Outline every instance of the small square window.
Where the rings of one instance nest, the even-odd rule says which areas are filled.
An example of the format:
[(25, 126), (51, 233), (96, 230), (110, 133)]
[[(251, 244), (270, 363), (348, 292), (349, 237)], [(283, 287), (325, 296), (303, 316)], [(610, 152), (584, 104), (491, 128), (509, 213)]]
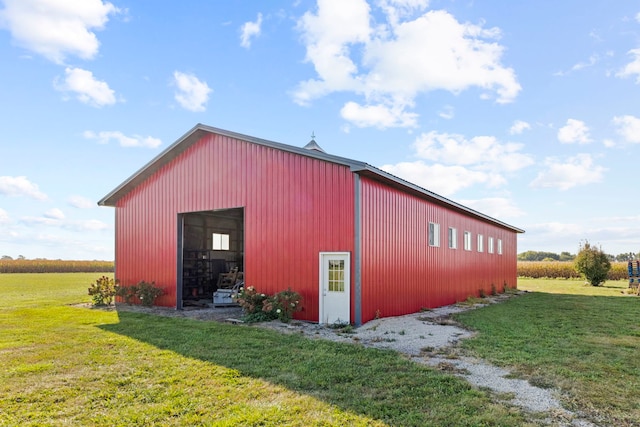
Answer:
[(213, 233), (212, 236), (212, 249), (215, 250), (229, 250), (229, 234), (225, 234)]
[(440, 225), (436, 223), (431, 223), (430, 221), (429, 226), (429, 245), (437, 247), (440, 246)]
[(457, 229), (452, 227), (449, 227), (448, 232), (448, 240), (449, 248), (453, 249), (457, 249)]

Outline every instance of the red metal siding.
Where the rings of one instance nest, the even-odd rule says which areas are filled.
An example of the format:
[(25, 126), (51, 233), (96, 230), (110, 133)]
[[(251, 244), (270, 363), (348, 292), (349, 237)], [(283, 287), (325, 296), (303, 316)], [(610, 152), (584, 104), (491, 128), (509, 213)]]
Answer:
[[(491, 292), (493, 284), (499, 292), (506, 284), (512, 287), (516, 286), (516, 233), (389, 187), (368, 178), (361, 178), (362, 219), (362, 263), (361, 278), (362, 300), (362, 323), (366, 322), (378, 315), (385, 317), (417, 312), (422, 308), (432, 308), (464, 300), (471, 295), (478, 295), (481, 288), (487, 295)], [(430, 247), (428, 243), (428, 222), (440, 223), (440, 247)], [(457, 228), (458, 249), (449, 249), (448, 244), (448, 227)], [(464, 231), (472, 232), (472, 251), (464, 251), (463, 238)], [(485, 252), (479, 253), (476, 246), (478, 233), (484, 236)], [(487, 253), (488, 237), (494, 237), (494, 253)], [(502, 255), (497, 254), (497, 239), (502, 239)]]
[(127, 285), (141, 280), (154, 281), (165, 289), (168, 294), (158, 300), (159, 305), (176, 306), (177, 252), (177, 214), (181, 213), (241, 207), (245, 207), (245, 279), (247, 284), (255, 286), (266, 293), (273, 293), (290, 287), (303, 294), (305, 310), (299, 318), (318, 321), (318, 253), (322, 251), (353, 251), (354, 241), (353, 218), (354, 187), (352, 174), (347, 167), (215, 134), (208, 134), (117, 202), (116, 215), (116, 277)]

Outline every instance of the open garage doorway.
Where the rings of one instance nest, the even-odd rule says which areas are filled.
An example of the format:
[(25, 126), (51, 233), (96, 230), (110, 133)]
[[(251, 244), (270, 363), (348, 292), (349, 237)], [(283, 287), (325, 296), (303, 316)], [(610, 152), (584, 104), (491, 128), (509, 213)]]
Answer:
[(214, 293), (221, 287), (227, 287), (242, 279), (244, 270), (244, 208), (228, 209), (185, 213), (178, 216), (178, 252), (177, 309), (188, 306), (199, 307), (209, 307), (213, 302)]

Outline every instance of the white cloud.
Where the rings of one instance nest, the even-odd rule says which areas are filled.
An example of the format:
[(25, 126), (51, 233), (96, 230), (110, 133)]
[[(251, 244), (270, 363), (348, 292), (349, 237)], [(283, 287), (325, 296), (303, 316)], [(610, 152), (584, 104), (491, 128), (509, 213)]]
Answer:
[(591, 142), (590, 134), (589, 133), (589, 129), (584, 122), (579, 120), (573, 119), (568, 119), (565, 126), (559, 129), (557, 136), (558, 140), (562, 143), (574, 143), (585, 144)]
[[(559, 71), (553, 74), (559, 76), (565, 76), (571, 74), (572, 72), (581, 70), (587, 68), (591, 67), (597, 64), (601, 59), (600, 55), (596, 54), (592, 54), (586, 62), (585, 61), (579, 62), (575, 64), (567, 71)], [(593, 33), (591, 33), (590, 36), (597, 36)]]
[(109, 225), (99, 220), (74, 220), (76, 221), (71, 221), (65, 224), (64, 228), (70, 229), (76, 231), (99, 231), (108, 229)]
[(5, 210), (1, 208), (0, 209), (0, 224), (6, 224), (10, 222), (10, 218), (8, 212)]
[(507, 184), (507, 180), (503, 174), (511, 174), (534, 163), (531, 156), (521, 153), (522, 144), (509, 143), (503, 144), (493, 137), (483, 136), (475, 137), (467, 140), (462, 135), (432, 132), (419, 135), (413, 145), (416, 157), (434, 162), (429, 165), (422, 160), (383, 165), (381, 169), (440, 194), (449, 196), (462, 189), (479, 184), (492, 188)]
[(43, 201), (48, 199), (47, 195), (41, 192), (36, 184), (32, 183), (24, 176), (0, 176), (0, 195), (15, 196), (24, 196)]
[(205, 105), (208, 101), (209, 95), (212, 91), (208, 86), (206, 82), (200, 81), (196, 76), (189, 74), (176, 71), (174, 73), (174, 82), (178, 89), (175, 95), (176, 101), (184, 108), (190, 111), (197, 112), (205, 111)]
[[(568, 250), (573, 253), (577, 252), (580, 241), (587, 240), (598, 245), (603, 242), (602, 249), (611, 254), (617, 254), (631, 251), (636, 252), (638, 247), (637, 243), (640, 239), (640, 228), (633, 226), (633, 218), (618, 226), (614, 225), (616, 218), (582, 218), (579, 223), (571, 223), (553, 222), (528, 224), (524, 226), (526, 234), (518, 237), (519, 243), (526, 242), (526, 246), (539, 250), (552, 251), (558, 252)], [(572, 246), (568, 247), (568, 241)]]
[(445, 105), (438, 114), (441, 118), (449, 120), (454, 118), (455, 116), (454, 109), (455, 108), (450, 105)]
[(84, 138), (97, 140), (101, 144), (107, 144), (111, 141), (114, 140), (118, 142), (121, 147), (141, 147), (156, 148), (163, 143), (160, 139), (149, 136), (146, 137), (138, 135), (128, 136), (119, 131), (103, 131), (96, 133), (92, 131), (85, 131), (83, 134)]
[(640, 143), (640, 118), (630, 115), (626, 115), (622, 116), (618, 116), (614, 117), (613, 122), (618, 128), (616, 133), (620, 134), (624, 138), (626, 142), (633, 143)]
[(473, 209), (486, 214), (492, 217), (501, 219), (521, 217), (525, 214), (521, 209), (516, 206), (512, 200), (500, 197), (495, 197), (493, 198), (488, 198), (473, 200), (461, 200), (460, 203)]
[(413, 145), (418, 157), (447, 164), (473, 166), (482, 170), (513, 172), (533, 164), (533, 160), (530, 156), (520, 152), (524, 146), (516, 143), (500, 143), (495, 137), (487, 136), (479, 136), (466, 140), (463, 135), (455, 134), (439, 133), (432, 131), (418, 136)]
[(518, 134), (522, 134), (525, 130), (529, 130), (531, 129), (531, 125), (527, 122), (520, 120), (515, 120), (513, 124), (509, 130), (510, 135)]
[(383, 129), (390, 127), (416, 127), (417, 114), (407, 112), (397, 106), (373, 105), (362, 106), (355, 102), (347, 102), (340, 111), (341, 116), (346, 120), (358, 127), (375, 127)]
[(72, 195), (67, 199), (67, 203), (73, 207), (81, 209), (85, 209), (92, 208), (96, 206), (96, 203), (89, 199), (78, 195)]
[(111, 3), (97, 0), (4, 0), (4, 9), (0, 10), (0, 27), (6, 28), (10, 33), (15, 44), (37, 53), (56, 63), (62, 64), (68, 55), (73, 55), (85, 59), (92, 59), (97, 54), (99, 47), (99, 42), (93, 30), (102, 30), (111, 15), (121, 12)]
[[(345, 91), (363, 97), (368, 108), (379, 104), (389, 111), (400, 111), (395, 116), (401, 116), (403, 110), (412, 108), (416, 95), (435, 90), (445, 90), (456, 94), (474, 86), (482, 89), (484, 98), (495, 92), (497, 103), (506, 103), (514, 100), (521, 88), (512, 69), (502, 66), (501, 59), (504, 48), (494, 41), (501, 35), (497, 28), (486, 29), (479, 25), (459, 22), (446, 11), (429, 11), (414, 19), (407, 17), (416, 11), (421, 12), (429, 3), (425, 1), (385, 1), (378, 3), (386, 18), (386, 24), (374, 25), (369, 4), (363, 0), (354, 0), (346, 3), (335, 0), (319, 0), (317, 13), (307, 12), (298, 23), (306, 48), (306, 60), (314, 65), (318, 78), (301, 82), (293, 94), (294, 100), (302, 105), (332, 92)], [(373, 123), (374, 126), (384, 127), (384, 123)], [(412, 121), (407, 121), (405, 126), (413, 126)], [(401, 121), (391, 121), (397, 126)]]
[(543, 188), (556, 188), (560, 190), (566, 190), (578, 186), (601, 182), (603, 179), (604, 173), (607, 169), (601, 166), (595, 165), (590, 154), (582, 154), (568, 158), (564, 163), (555, 158), (550, 157), (545, 160), (545, 170), (540, 172), (531, 184), (532, 187)]
[(618, 77), (630, 77), (636, 74), (636, 83), (640, 85), (640, 48), (638, 49), (633, 49), (628, 52), (629, 55), (633, 57), (633, 60), (628, 64), (619, 72), (617, 74)]
[(297, 24), (298, 28), (302, 33), (307, 50), (305, 59), (313, 64), (320, 79), (302, 82), (294, 94), (294, 100), (298, 103), (303, 105), (314, 99), (335, 91), (357, 89), (360, 85), (354, 75), (358, 69), (350, 57), (349, 46), (358, 43), (366, 43), (369, 39), (371, 29), (369, 23), (370, 4), (363, 0), (354, 0), (347, 2), (337, 2), (333, 0), (318, 0), (318, 14), (306, 12)]
[(420, 160), (413, 162), (403, 162), (395, 164), (389, 164), (379, 167), (385, 171), (440, 195), (449, 196), (463, 189), (476, 184), (490, 184), (497, 185), (505, 183), (502, 180), (493, 178), (487, 172), (474, 171), (461, 166), (447, 166), (439, 164), (429, 165)]
[(65, 217), (64, 213), (59, 209), (57, 208), (52, 208), (44, 213), (44, 217), (47, 218), (58, 220), (63, 220)]
[(52, 227), (76, 232), (95, 231), (99, 231), (108, 229), (109, 225), (99, 220), (89, 219), (91, 220), (75, 220), (67, 219), (60, 209), (52, 209), (37, 217), (31, 216), (27, 216), (20, 218), (20, 222), (29, 226), (29, 227), (40, 226)]
[(89, 105), (96, 107), (101, 107), (107, 105), (112, 105), (116, 103), (116, 99), (114, 91), (110, 88), (106, 82), (95, 79), (91, 71), (78, 68), (66, 68), (64, 81), (60, 82), (58, 78), (54, 82), (54, 87), (58, 90), (64, 92), (71, 92), (75, 93), (78, 100)]
[(261, 33), (262, 18), (262, 14), (258, 12), (257, 20), (254, 22), (248, 22), (244, 23), (241, 27), (241, 46), (248, 49), (251, 45), (251, 39), (260, 35)]

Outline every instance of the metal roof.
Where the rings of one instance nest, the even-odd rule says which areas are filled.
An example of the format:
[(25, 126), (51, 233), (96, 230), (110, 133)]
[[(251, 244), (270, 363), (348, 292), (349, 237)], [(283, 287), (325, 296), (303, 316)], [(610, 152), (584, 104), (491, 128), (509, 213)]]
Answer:
[(305, 147), (298, 147), (258, 138), (201, 124), (197, 124), (190, 130), (99, 201), (98, 206), (115, 206), (118, 200), (153, 174), (163, 166), (173, 160), (207, 134), (216, 134), (276, 149), (347, 166), (355, 173), (384, 183), (392, 187), (448, 207), (495, 224), (518, 233), (524, 233), (524, 230), (515, 227), (453, 201), (363, 162), (329, 154), (318, 150)]

